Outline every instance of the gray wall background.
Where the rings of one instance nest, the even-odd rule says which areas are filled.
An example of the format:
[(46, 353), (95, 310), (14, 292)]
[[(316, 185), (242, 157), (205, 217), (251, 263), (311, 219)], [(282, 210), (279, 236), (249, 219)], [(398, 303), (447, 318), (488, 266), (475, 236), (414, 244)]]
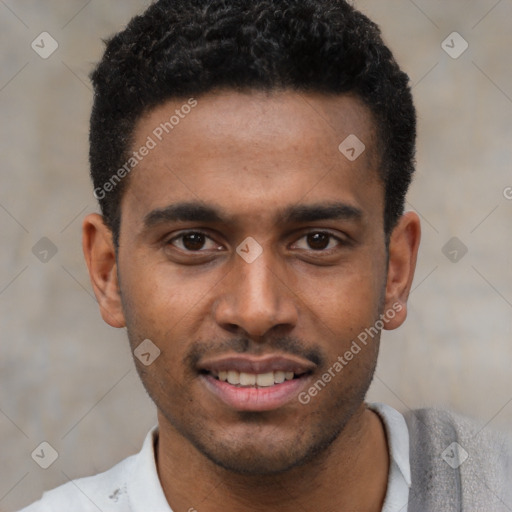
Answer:
[[(113, 34), (150, 3), (139, 0), (108, 1), (2, 0), (0, 4), (0, 146), (1, 150), (0, 225), (0, 337), (0, 510), (15, 510), (38, 498), (46, 490), (74, 478), (106, 470), (124, 457), (139, 450), (145, 433), (157, 421), (155, 412), (136, 375), (125, 334), (103, 324), (93, 296), (81, 250), (81, 218), (97, 208), (88, 176), (87, 138), (92, 91), (87, 76), (102, 52), (101, 38)], [(482, 426), (512, 431), (512, 304), (511, 249), (512, 188), (512, 127), (512, 0), (358, 0), (354, 4), (381, 25), (386, 40), (411, 78), (419, 117), (418, 168), (407, 206), (422, 215), (423, 238), (407, 323), (397, 331), (384, 333), (380, 361), (368, 399), (388, 403), (400, 410), (436, 404), (475, 417)], [(30, 455), (45, 440), (59, 452), (59, 458), (48, 470), (42, 470)], [(60, 45), (50, 58), (44, 60), (30, 47), (33, 40), (46, 30)], [(470, 44), (467, 50), (456, 60), (444, 51), (441, 43), (455, 30)], [(35, 256), (32, 249), (44, 236), (51, 240), (58, 252), (45, 263)], [(442, 248), (455, 236), (469, 251), (457, 262), (451, 262)], [(461, 48), (459, 40), (447, 39), (453, 53)]]

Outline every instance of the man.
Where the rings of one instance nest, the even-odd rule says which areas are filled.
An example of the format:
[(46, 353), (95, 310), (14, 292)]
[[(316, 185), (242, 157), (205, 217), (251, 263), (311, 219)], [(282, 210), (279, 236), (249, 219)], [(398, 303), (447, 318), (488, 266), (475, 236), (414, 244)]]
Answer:
[(103, 214), (87, 216), (83, 224), (83, 248), (93, 287), (105, 322), (117, 328), (126, 327), (139, 375), (158, 412), (158, 424), (148, 435), (140, 452), (102, 474), (77, 480), (49, 492), (24, 511), (197, 511), (400, 511), (511, 510), (511, 452), (503, 439), (452, 413), (427, 409), (402, 415), (385, 404), (364, 403), (377, 361), (381, 329), (397, 329), (405, 320), (420, 238), (420, 223), (416, 213), (404, 213), (404, 199), (414, 170), (415, 116), (408, 80), (382, 41), (378, 27), (343, 0), (228, 1), (224, 0), (159, 0), (108, 43), (104, 57), (92, 75), (95, 91), (90, 137), (91, 174)]

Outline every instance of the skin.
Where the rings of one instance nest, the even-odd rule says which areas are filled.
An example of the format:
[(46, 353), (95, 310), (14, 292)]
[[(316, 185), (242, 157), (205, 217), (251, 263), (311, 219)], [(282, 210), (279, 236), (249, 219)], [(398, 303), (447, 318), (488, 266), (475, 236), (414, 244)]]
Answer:
[[(357, 97), (314, 94), (216, 91), (197, 98), (198, 105), (137, 167), (130, 176), (122, 199), (120, 243), (117, 259), (111, 233), (97, 213), (86, 217), (83, 224), (83, 247), (92, 283), (104, 320), (112, 326), (127, 329), (132, 349), (149, 338), (162, 352), (149, 367), (135, 360), (142, 382), (158, 408), (159, 433), (157, 466), (163, 489), (172, 510), (183, 511), (195, 507), (199, 512), (273, 510), (282, 512), (304, 510), (380, 511), (385, 497), (389, 467), (388, 446), (381, 420), (363, 401), (375, 370), (380, 336), (375, 336), (307, 406), (294, 399), (276, 410), (256, 412), (237, 411), (224, 404), (205, 387), (194, 364), (208, 357), (243, 353), (248, 355), (293, 354), (317, 364), (301, 390), (307, 390), (350, 346), (354, 339), (395, 304), (403, 307), (384, 327), (392, 330), (404, 323), (420, 238), (420, 221), (412, 211), (402, 216), (391, 234), (387, 255), (384, 228), (384, 188), (377, 171), (379, 162), (372, 114)], [(195, 201), (224, 210), (226, 222), (161, 221), (148, 228), (143, 221), (150, 212), (184, 201)], [(277, 217), (288, 206), (334, 203), (339, 201), (360, 211), (358, 217), (286, 222)], [(134, 148), (142, 146), (153, 131), (187, 101), (173, 100), (151, 111), (136, 124)], [(367, 145), (363, 154), (352, 162), (339, 152), (338, 145), (352, 133)], [(247, 237), (253, 237), (264, 251), (249, 265), (235, 251)], [(177, 238), (184, 230), (204, 233), (207, 237)], [(326, 231), (335, 238), (317, 238)]]

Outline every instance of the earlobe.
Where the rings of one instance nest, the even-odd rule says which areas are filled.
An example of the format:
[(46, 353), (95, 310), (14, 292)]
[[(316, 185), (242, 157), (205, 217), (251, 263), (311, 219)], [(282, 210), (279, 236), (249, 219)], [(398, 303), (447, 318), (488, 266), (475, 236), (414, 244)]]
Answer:
[(82, 246), (91, 281), (96, 298), (99, 304), (102, 317), (104, 321), (113, 327), (120, 328), (125, 326), (118, 281), (116, 255), (111, 230), (104, 224), (102, 216), (95, 214), (90, 214), (84, 219), (82, 227)]
[(393, 317), (384, 327), (389, 330), (396, 329), (405, 321), (407, 314), (407, 302), (414, 276), (421, 233), (420, 219), (415, 212), (407, 212), (400, 218), (391, 235), (389, 245), (389, 256), (386, 291), (385, 311), (394, 311)]

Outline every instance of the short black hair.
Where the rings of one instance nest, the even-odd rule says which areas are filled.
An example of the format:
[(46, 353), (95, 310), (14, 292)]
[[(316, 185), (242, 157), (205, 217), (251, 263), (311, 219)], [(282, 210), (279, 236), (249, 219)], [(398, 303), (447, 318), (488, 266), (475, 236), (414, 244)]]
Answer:
[(117, 249), (121, 219), (120, 205), (127, 178), (112, 184), (112, 177), (130, 159), (135, 125), (142, 115), (169, 100), (201, 95), (217, 89), (240, 90), (287, 90), (340, 94), (355, 93), (369, 109), (375, 119), (380, 157), (379, 172), (385, 188), (384, 230), (388, 237), (404, 209), (405, 197), (415, 168), (416, 116), (408, 76), (400, 69), (390, 50), (384, 43), (378, 26), (344, 0), (158, 0), (141, 15), (134, 17), (125, 29), (107, 41), (103, 58), (91, 75), (94, 88), (94, 101), (90, 125), (90, 161), (91, 175), (105, 223), (112, 231)]

